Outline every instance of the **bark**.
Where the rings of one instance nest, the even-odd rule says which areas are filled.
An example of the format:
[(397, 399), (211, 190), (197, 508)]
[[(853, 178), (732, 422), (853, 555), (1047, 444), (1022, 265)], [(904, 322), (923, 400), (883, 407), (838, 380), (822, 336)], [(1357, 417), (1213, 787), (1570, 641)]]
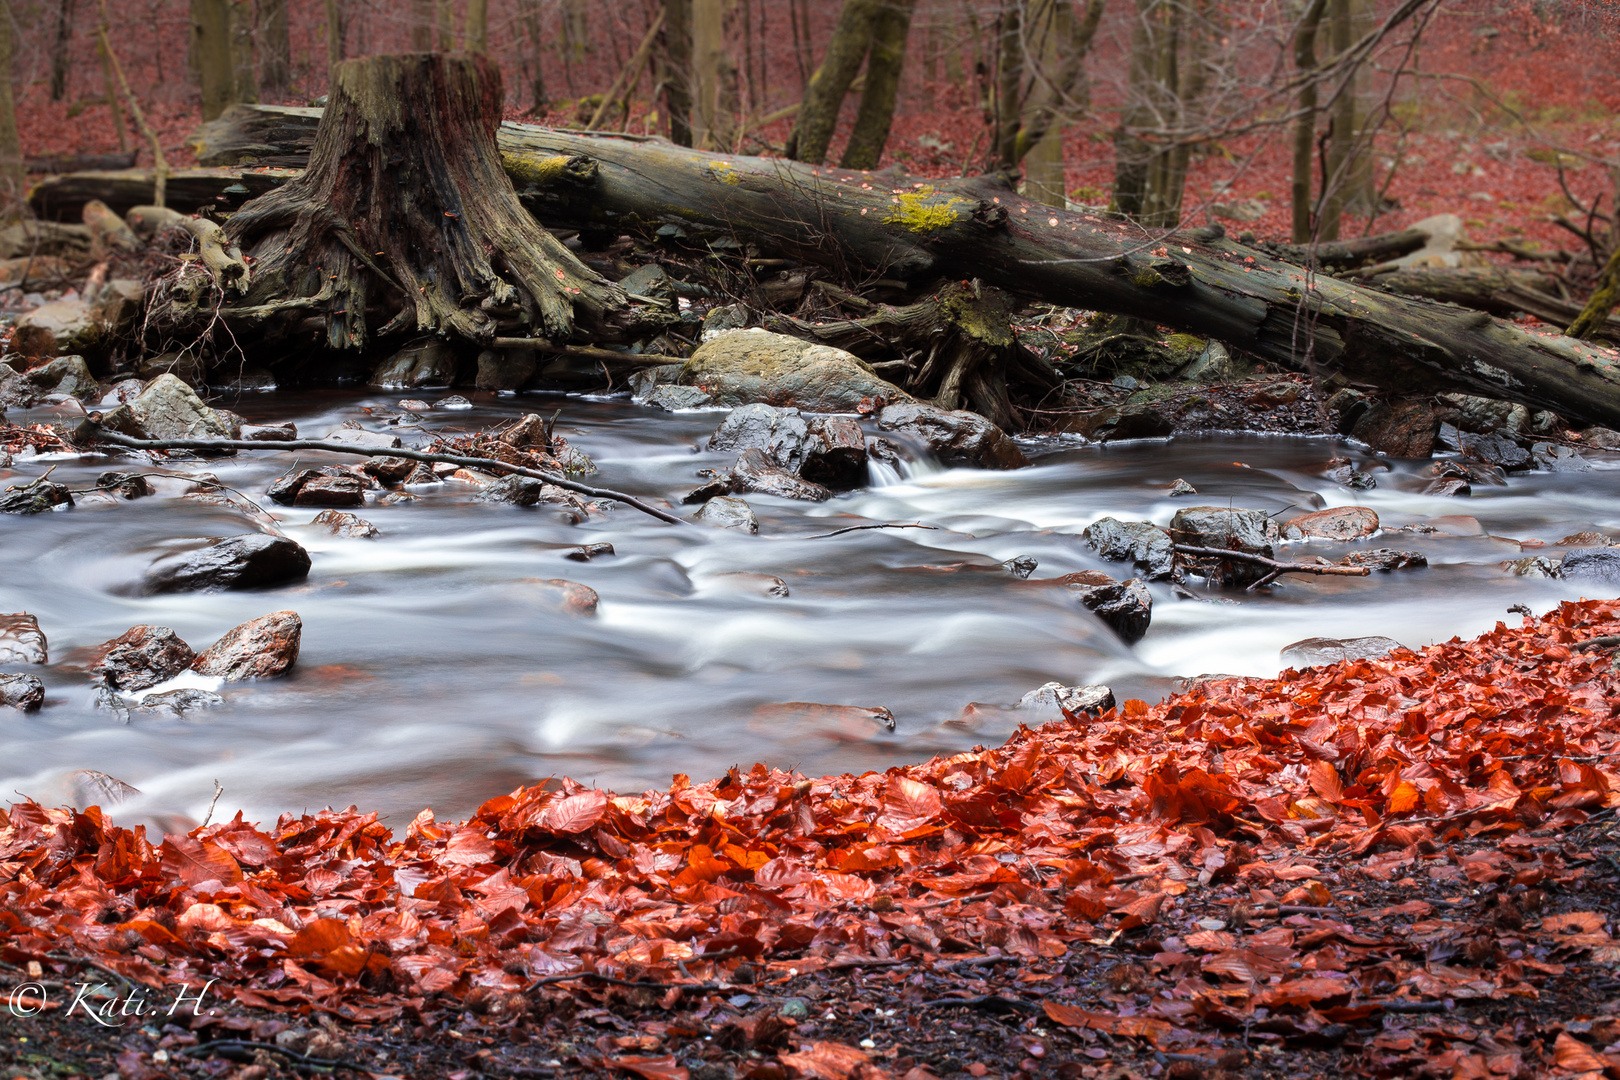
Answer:
[(74, 0), (57, 0), (56, 21), (50, 60), (50, 100), (54, 102), (62, 101), (67, 93), (71, 62), (71, 54)]
[[(1539, 271), (1498, 267), (1456, 269), (1412, 268), (1380, 274), (1370, 280), (1378, 287), (1407, 295), (1420, 296), (1476, 309), (1507, 318), (1527, 313), (1554, 326), (1569, 325), (1581, 312), (1582, 308), (1561, 298), (1556, 277)], [(1590, 335), (1570, 334), (1574, 337), (1593, 336), (1620, 342), (1620, 315), (1610, 317)]]
[(818, 165), (824, 162), (843, 102), (866, 55), (873, 24), (881, 0), (845, 0), (823, 61), (810, 80), (785, 149), (786, 156), (794, 160)]
[(410, 33), (409, 38), (412, 51), (419, 52), (434, 52), (436, 21), (436, 16), (434, 0), (411, 0), (410, 11)]
[(215, 119), (230, 105), (237, 102), (237, 90), (232, 58), (229, 0), (190, 0), (193, 49), (201, 85), (203, 117), (205, 121)]
[(1617, 243), (1598, 281), (1595, 289), (1587, 304), (1572, 322), (1567, 332), (1572, 337), (1584, 339), (1595, 336), (1607, 324), (1615, 322), (1609, 316), (1620, 302), (1620, 243)]
[(873, 169), (877, 167), (891, 129), (915, 0), (887, 0), (872, 21), (865, 82), (853, 129), (839, 166), (851, 169)]
[(244, 2), (230, 3), (227, 10), (230, 38), (230, 53), (233, 76), (232, 102), (258, 102), (258, 84), (255, 68), (254, 30), (252, 4)]
[(1026, 97), (1021, 124), (1012, 145), (1013, 165), (1023, 161), (1026, 195), (1048, 205), (1066, 207), (1067, 195), (1062, 140), (1067, 119), (1087, 107), (1089, 92), (1083, 65), (1104, 11), (1104, 0), (1090, 0), (1081, 19), (1076, 21), (1072, 6), (1065, 0), (1038, 0), (1031, 4), (1031, 23), (1039, 29), (1031, 50), (1038, 53), (1038, 63), (1033, 67), (1030, 91)]
[[(1051, 208), (1023, 199), (994, 176), (928, 184), (894, 176), (875, 186), (868, 175), (777, 160), (698, 153), (653, 140), (597, 136), (507, 123), (497, 135), (507, 168), (519, 178), (525, 202), (541, 220), (556, 226), (651, 235), (670, 224), (691, 235), (740, 236), (766, 250), (844, 272), (919, 281), (975, 279), (1031, 299), (1134, 317), (1215, 339), (1269, 361), (1295, 363), (1296, 322), (1305, 329), (1319, 366), (1396, 391), (1450, 389), (1519, 401), (1589, 423), (1620, 428), (1620, 354), (1569, 339), (1534, 334), (1477, 312), (1319, 276), (1308, 283), (1304, 268), (1203, 233), (1176, 233), (1151, 250), (1143, 247), (1141, 229), (1131, 223)], [(312, 126), (319, 112), (241, 107), (225, 120), (237, 133), (211, 137), (212, 145), (259, 143), (252, 120), (268, 111), (283, 128), (297, 115)], [(587, 159), (594, 168), (567, 171), (548, 163)]]
[(1309, 0), (1295, 33), (1294, 44), (1294, 63), (1304, 80), (1300, 87), (1293, 138), (1291, 201), (1292, 213), (1292, 239), (1295, 244), (1307, 244), (1312, 238), (1314, 221), (1312, 187), (1315, 136), (1318, 105), (1318, 88), (1314, 74), (1317, 69), (1315, 42), (1326, 0)]
[(25, 179), (19, 133), (12, 90), (12, 79), (14, 40), (10, 0), (0, 0), (0, 220), (11, 221), (22, 204)]
[(695, 109), (693, 128), (693, 143), (700, 148), (725, 151), (732, 149), (735, 131), (736, 71), (726, 44), (725, 25), (725, 0), (691, 0), (693, 62), (691, 80)]
[[(1356, 72), (1354, 67), (1346, 74), (1333, 103), (1322, 166), (1322, 193), (1316, 225), (1319, 238), (1330, 242), (1338, 239), (1345, 206), (1349, 163), (1354, 136), (1355, 100), (1354, 88)], [(1352, 45), (1350, 0), (1328, 0), (1327, 11), (1332, 53), (1342, 56)]]
[(344, 57), (344, 22), (339, 0), (325, 0), (324, 6), (325, 20), (325, 42), (329, 77), (334, 77), (335, 68)]
[(488, 54), (488, 0), (468, 0), (465, 21), (465, 47), (468, 52), (479, 54)]
[(692, 61), (691, 0), (666, 0), (663, 38), (664, 48), (663, 59), (664, 69), (665, 107), (669, 117), (670, 137), (676, 144), (689, 147), (693, 145), (691, 121), (691, 71)]
[[(108, 51), (102, 44), (98, 35), (97, 52), (102, 70), (105, 90), (113, 125), (121, 154), (129, 154), (128, 133), (120, 103), (119, 92)], [(77, 168), (113, 168), (128, 167), (134, 165), (134, 157), (130, 156), (130, 160), (122, 162), (80, 166)], [(53, 169), (49, 171), (77, 171), (77, 169)]]
[[(529, 43), (529, 51), (522, 65), (530, 83), (531, 95), (530, 114), (538, 116), (548, 108), (549, 100), (545, 85), (543, 61), (544, 41), (540, 0), (519, 0), (519, 11)], [(430, 51), (423, 48), (415, 51)]]
[(290, 89), (292, 72), (290, 33), (287, 4), (289, 0), (259, 0), (257, 7), (258, 23), (262, 48), (261, 81), (266, 92), (277, 95), (286, 93)]
[(299, 178), (241, 208), (226, 224), (227, 238), (249, 255), (254, 274), (246, 296), (191, 314), (179, 300), (162, 316), (178, 325), (219, 317), (239, 341), (271, 341), (312, 326), (322, 327), (329, 348), (364, 348), (372, 337), (407, 331), (442, 334), (485, 343), (498, 335), (567, 338), (578, 321), (601, 330), (628, 305), (623, 292), (584, 266), (524, 211), (506, 174), (493, 137), (503, 102), (498, 69), (479, 55), (433, 53), (370, 57), (337, 65), (329, 106), (319, 122), (308, 168)]

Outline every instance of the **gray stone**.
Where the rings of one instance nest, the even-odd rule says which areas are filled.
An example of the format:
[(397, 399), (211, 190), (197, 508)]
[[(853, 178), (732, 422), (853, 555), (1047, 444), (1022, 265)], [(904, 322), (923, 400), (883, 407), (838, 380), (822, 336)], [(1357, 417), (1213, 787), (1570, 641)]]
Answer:
[(82, 299), (64, 299), (45, 304), (21, 316), (15, 323), (11, 345), (12, 350), (30, 356), (101, 355), (108, 335), (108, 328), (97, 319), (89, 303)]
[(537, 478), (513, 474), (484, 485), (475, 496), (475, 501), (496, 504), (505, 504), (523, 507), (535, 505), (542, 501), (545, 483)]
[(620, 287), (630, 294), (666, 304), (673, 300), (675, 294), (673, 281), (665, 270), (656, 263), (648, 263), (637, 268), (618, 282)]
[(1151, 595), (1140, 578), (1132, 578), (1122, 582), (1094, 571), (1068, 575), (1063, 579), (1070, 591), (1080, 603), (1099, 617), (1127, 644), (1138, 642), (1149, 629), (1152, 605)]
[(146, 579), (147, 591), (157, 593), (219, 589), (245, 589), (282, 584), (307, 577), (311, 564), (309, 554), (297, 543), (285, 537), (254, 533), (227, 538), (203, 548), (158, 561)]
[(1376, 571), (1390, 571), (1409, 568), (1425, 568), (1428, 564), (1426, 556), (1420, 552), (1390, 548), (1379, 548), (1370, 550), (1351, 553), (1338, 560), (1339, 565), (1364, 567)]
[(1534, 578), (1556, 579), (1562, 576), (1559, 564), (1548, 556), (1537, 555), (1506, 562), (1500, 565), (1515, 576)]
[(748, 308), (741, 302), (714, 307), (704, 316), (702, 324), (702, 336), (706, 342), (719, 335), (746, 328), (751, 318)]
[(758, 532), (758, 521), (750, 507), (744, 500), (729, 496), (718, 496), (709, 499), (693, 517), (693, 521), (713, 527), (742, 530), (754, 535)]
[(1612, 547), (1572, 549), (1564, 554), (1559, 567), (1561, 576), (1566, 579), (1598, 582), (1608, 585), (1620, 584), (1620, 549)]
[(1592, 465), (1576, 450), (1567, 446), (1543, 442), (1533, 444), (1530, 452), (1536, 467), (1543, 470), (1565, 472), (1580, 472), (1591, 471)]
[[(1180, 508), (1171, 520), (1169, 534), (1174, 543), (1206, 548), (1238, 551), (1268, 558), (1274, 558), (1272, 544), (1280, 539), (1279, 527), (1266, 511), (1257, 509), (1232, 509), (1214, 506)], [(1265, 576), (1270, 572), (1266, 567), (1252, 563), (1213, 557), (1184, 556), (1187, 570), (1220, 585), (1244, 586)]]
[(706, 408), (714, 403), (707, 391), (699, 387), (667, 384), (660, 384), (653, 387), (641, 400), (643, 405), (673, 412), (682, 410)]
[(1034, 556), (1018, 556), (1001, 562), (1001, 567), (1017, 579), (1028, 579), (1038, 567), (1039, 563)]
[(1321, 539), (1348, 541), (1364, 539), (1379, 530), (1379, 518), (1376, 512), (1366, 507), (1338, 507), (1303, 514), (1289, 520), (1281, 528), (1281, 537), (1287, 540)]
[(1086, 544), (1102, 558), (1112, 561), (1131, 561), (1148, 581), (1171, 578), (1175, 570), (1175, 555), (1170, 534), (1164, 529), (1146, 522), (1131, 522), (1105, 517), (1093, 523), (1081, 533)]
[(951, 411), (911, 401), (904, 401), (884, 408), (878, 417), (878, 426), (881, 430), (908, 435), (925, 443), (940, 461), (947, 464), (963, 464), (978, 468), (1004, 470), (1024, 467), (1030, 463), (1020, 448), (998, 427), (978, 414), (962, 410)]
[(1238, 380), (1246, 376), (1250, 369), (1248, 365), (1234, 359), (1223, 344), (1210, 339), (1198, 357), (1182, 370), (1180, 377), (1185, 380), (1206, 383), (1224, 383)]
[(1585, 429), (1581, 434), (1583, 442), (1590, 447), (1603, 450), (1620, 450), (1620, 432), (1604, 427), (1593, 427)]
[(774, 468), (797, 474), (804, 463), (809, 427), (799, 410), (755, 403), (735, 408), (724, 419), (709, 441), (709, 450), (733, 451), (758, 450)]
[(523, 387), (533, 376), (538, 366), (537, 353), (532, 349), (483, 350), (478, 354), (475, 387), (480, 390), (499, 392), (515, 391)]
[(241, 429), (240, 438), (250, 441), (292, 441), (298, 438), (296, 426), (290, 422), (262, 425), (244, 424)]
[(1052, 716), (1066, 711), (1071, 714), (1099, 713), (1115, 707), (1115, 697), (1107, 685), (1097, 684), (1070, 687), (1054, 681), (1047, 683), (1023, 696), (1017, 705), (1021, 709)]
[(831, 498), (832, 492), (827, 488), (803, 479), (784, 469), (773, 466), (762, 450), (749, 448), (740, 455), (730, 472), (731, 484), (734, 491), (769, 495), (796, 500), (820, 502)]
[(1533, 463), (1530, 453), (1508, 436), (1494, 433), (1486, 434), (1476, 434), (1465, 432), (1460, 437), (1462, 452), (1476, 459), (1511, 472), (1530, 468)]
[(1183, 479), (1178, 478), (1173, 483), (1168, 493), (1170, 497), (1192, 496), (1198, 494), (1197, 490), (1189, 483)]
[(403, 445), (401, 438), (397, 435), (389, 433), (370, 431), (359, 428), (340, 427), (326, 435), (323, 441), (359, 448), (372, 449), (397, 449)]
[(220, 694), (192, 687), (176, 689), (159, 694), (144, 695), (133, 708), (145, 712), (166, 712), (181, 718), (188, 713), (218, 707), (224, 704), (224, 699)]
[(45, 688), (40, 679), (33, 675), (10, 673), (0, 674), (0, 707), (9, 707), (25, 712), (35, 711), (40, 708), (44, 700)]
[(187, 669), (195, 659), (195, 652), (172, 629), (162, 626), (139, 625), (98, 647), (99, 658), (89, 672), (104, 685), (118, 691), (132, 691), (145, 689), (173, 678)]
[(100, 398), (101, 393), (99, 384), (81, 356), (71, 355), (61, 357), (26, 373), (25, 378), (43, 393), (67, 394), (84, 401), (94, 401)]
[(187, 384), (173, 374), (163, 374), (156, 378), (127, 406), (134, 425), (143, 437), (160, 440), (183, 439), (209, 440), (230, 438), (231, 432), (228, 423), (202, 400)]
[[(273, 391), (278, 388), (278, 382), (273, 373), (264, 368), (251, 366), (232, 369), (217, 373), (215, 379), (211, 381), (213, 385), (223, 390), (234, 393)], [(228, 376), (223, 382), (219, 381), (220, 376)]]
[(1347, 660), (1370, 659), (1386, 655), (1391, 651), (1402, 647), (1400, 643), (1390, 638), (1381, 636), (1366, 636), (1347, 639), (1318, 637), (1301, 640), (1284, 647), (1279, 654), (1282, 662), (1296, 668), (1325, 665)]
[(1117, 406), (1111, 406), (1080, 414), (1069, 421), (1066, 428), (1091, 440), (1100, 442), (1169, 437), (1174, 431), (1174, 421), (1152, 403), (1136, 402)]
[(435, 340), (408, 346), (381, 363), (374, 370), (368, 385), (384, 389), (409, 389), (425, 387), (447, 387), (453, 385), (457, 374), (458, 361), (454, 350), (449, 344)]
[(43, 395), (38, 388), (24, 376), (8, 366), (0, 366), (0, 409), (9, 408), (28, 409), (38, 402)]
[(40, 629), (36, 617), (27, 613), (0, 614), (0, 664), (46, 664), (48, 660), (48, 645), (46, 637)]
[(869, 364), (842, 350), (752, 328), (722, 333), (702, 343), (682, 367), (678, 380), (684, 385), (701, 387), (716, 404), (736, 406), (755, 402), (827, 413), (850, 413), (879, 404), (912, 400), (904, 390), (878, 377)]
[(343, 538), (375, 538), (380, 534), (374, 524), (351, 513), (328, 509), (322, 511), (310, 522), (311, 526), (321, 526), (334, 535)]
[(682, 364), (665, 364), (658, 366), (638, 369), (628, 376), (627, 383), (633, 395), (638, 401), (644, 399), (655, 387), (675, 384), (678, 380)]
[(136, 373), (143, 380), (151, 380), (165, 374), (171, 374), (192, 386), (201, 385), (205, 379), (205, 367), (200, 357), (188, 350), (170, 351), (140, 360), (136, 367)]

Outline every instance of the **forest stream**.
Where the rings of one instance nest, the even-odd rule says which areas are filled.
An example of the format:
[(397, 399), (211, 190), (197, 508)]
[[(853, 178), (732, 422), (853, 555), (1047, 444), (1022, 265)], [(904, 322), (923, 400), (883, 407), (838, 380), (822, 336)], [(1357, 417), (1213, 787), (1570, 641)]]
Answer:
[[(876, 464), (868, 487), (816, 505), (750, 494), (760, 533), (668, 525), (621, 506), (576, 525), (555, 510), (478, 504), (473, 485), (453, 480), (415, 490), (416, 502), (356, 508), (380, 533), (373, 539), (340, 538), (310, 524), (316, 508), (275, 506), (262, 496), (274, 477), (326, 455), (258, 451), (157, 466), (173, 473), (210, 473), (265, 508), (314, 558), (307, 582), (266, 591), (132, 595), (152, 559), (180, 545), (260, 528), (233, 508), (184, 497), (185, 480), (157, 480), (155, 498), (80, 497), (76, 508), (3, 521), (0, 610), (33, 612), (51, 643), (45, 709), (13, 718), (0, 734), (5, 789), (47, 803), (103, 801), (80, 770), (108, 773), (140, 790), (119, 808), (121, 821), (150, 820), (177, 832), (205, 815), (217, 779), (225, 791), (215, 812), (266, 820), (282, 812), (353, 803), (380, 811), (396, 827), (430, 805), (441, 819), (465, 816), (487, 797), (556, 775), (623, 791), (665, 784), (676, 770), (703, 777), (758, 760), (815, 774), (876, 769), (1004, 739), (1032, 715), (1013, 706), (1042, 683), (1109, 684), (1118, 698), (1162, 698), (1180, 677), (1217, 673), (1270, 676), (1284, 666), (1278, 651), (1301, 638), (1385, 635), (1413, 647), (1485, 631), (1520, 603), (1537, 612), (1592, 591), (1591, 583), (1514, 576), (1502, 568), (1528, 542), (1620, 527), (1620, 455), (1591, 454), (1588, 473), (1527, 472), (1462, 499), (1420, 495), (1428, 462), (1381, 460), (1327, 439), (1225, 435), (1099, 445), (1020, 439), (1035, 466), (1006, 473), (944, 468), (920, 459), (900, 473)], [(1217, 593), (1191, 578), (1192, 599), (1154, 582), (1152, 628), (1129, 647), (1051, 578), (1088, 568), (1129, 575), (1085, 548), (1080, 531), (1103, 515), (1165, 524), (1178, 507), (1197, 504), (1265, 509), (1279, 520), (1319, 508), (1362, 504), (1377, 511), (1384, 531), (1365, 542), (1285, 544), (1281, 559), (1383, 546), (1423, 552), (1429, 566), (1359, 577), (1287, 577), (1267, 594)], [(294, 421), (302, 437), (317, 438), (351, 420), (402, 435), (408, 446), (561, 408), (557, 430), (598, 464), (589, 482), (673, 504), (735, 456), (701, 451), (725, 411), (662, 413), (610, 398), (509, 397), (401, 416), (401, 393), (331, 391), (263, 394), (222, 402), (254, 423)], [(297, 610), (305, 625), (298, 665), (283, 679), (215, 686), (225, 704), (179, 715), (98, 707), (84, 652), (138, 624), (167, 625), (199, 649), (235, 625), (277, 609)], [(88, 489), (115, 458), (41, 455), (0, 470), (0, 484), (24, 483), (54, 465), (53, 480)], [(601, 598), (594, 616), (557, 612), (533, 582), (560, 578), (589, 585)], [(841, 715), (769, 708), (789, 701), (888, 708), (895, 728)], [(1376, 489), (1354, 492), (1323, 475), (1341, 454), (1375, 475)], [(607, 542), (616, 553), (581, 562), (566, 557), (582, 545)], [(1025, 555), (1040, 563), (1027, 581), (999, 565)], [(21, 424), (60, 419), (39, 409), (11, 415)], [(934, 526), (816, 533), (883, 523)], [(1199, 494), (1171, 498), (1177, 478)]]

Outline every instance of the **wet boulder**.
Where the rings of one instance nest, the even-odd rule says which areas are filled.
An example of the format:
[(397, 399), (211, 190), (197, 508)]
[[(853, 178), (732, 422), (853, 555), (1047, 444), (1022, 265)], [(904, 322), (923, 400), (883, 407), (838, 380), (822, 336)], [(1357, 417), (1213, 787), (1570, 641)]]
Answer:
[(1351, 541), (1363, 539), (1378, 531), (1380, 526), (1378, 514), (1372, 508), (1353, 506), (1326, 509), (1300, 515), (1288, 520), (1281, 528), (1281, 537), (1286, 540), (1324, 539), (1338, 541)]
[(432, 340), (403, 348), (374, 368), (369, 382), (370, 386), (383, 389), (411, 389), (425, 387), (448, 387), (453, 385), (457, 374), (458, 360), (454, 349), (446, 342)]
[(1539, 442), (1532, 445), (1530, 452), (1536, 468), (1549, 471), (1566, 472), (1580, 472), (1591, 471), (1592, 465), (1576, 450), (1568, 446), (1543, 442)]
[(1138, 642), (1150, 627), (1152, 605), (1151, 596), (1141, 579), (1132, 578), (1122, 582), (1096, 570), (1066, 575), (1060, 579), (1081, 604), (1100, 618), (1127, 644)]
[(296, 612), (285, 610), (271, 613), (235, 627), (192, 661), (191, 667), (201, 675), (219, 677), (232, 681), (274, 677), (282, 674), (296, 662), (300, 647), (302, 623)]
[(36, 404), (43, 396), (40, 390), (24, 376), (8, 366), (0, 365), (0, 410), (7, 408), (29, 408)]
[(403, 445), (399, 436), (391, 433), (370, 431), (357, 426), (352, 427), (346, 425), (327, 434), (323, 441), (349, 447), (364, 449), (398, 449)]
[(771, 495), (795, 500), (820, 502), (831, 498), (832, 492), (827, 488), (803, 479), (788, 470), (773, 466), (760, 449), (744, 450), (729, 472), (733, 491)]
[(97, 475), (96, 482), (97, 488), (114, 493), (127, 500), (132, 500), (151, 495), (153, 491), (152, 485), (144, 474), (110, 470)]
[(64, 356), (26, 372), (25, 377), (43, 394), (64, 394), (87, 401), (99, 400), (101, 393), (99, 383), (91, 373), (82, 356), (70, 355)]
[(1606, 585), (1620, 585), (1620, 550), (1611, 546), (1570, 550), (1565, 553), (1559, 565), (1559, 576), (1566, 579), (1597, 582)]
[(599, 542), (580, 546), (566, 553), (564, 557), (572, 561), (587, 562), (599, 557), (610, 557), (615, 555), (615, 548), (611, 543)]
[(1514, 439), (1499, 433), (1480, 434), (1462, 433), (1459, 439), (1461, 451), (1467, 456), (1509, 472), (1527, 470), (1534, 464), (1530, 452), (1518, 444)]
[(698, 386), (662, 384), (652, 387), (641, 400), (641, 404), (670, 412), (706, 408), (715, 404), (707, 390)]
[[(1258, 509), (1234, 509), (1212, 506), (1180, 508), (1172, 519), (1169, 532), (1174, 544), (1241, 552), (1274, 559), (1273, 544), (1281, 540), (1279, 527), (1266, 511)], [(1188, 570), (1215, 583), (1234, 586), (1248, 585), (1269, 573), (1268, 568), (1249, 562), (1230, 559), (1183, 555)]]
[(40, 629), (36, 617), (27, 613), (0, 614), (0, 664), (46, 664), (48, 660), (48, 645), (46, 637)]
[(306, 578), (312, 564), (308, 552), (290, 538), (254, 533), (227, 538), (193, 551), (159, 560), (146, 579), (146, 590), (153, 593), (223, 589), (247, 589), (282, 584)]
[(0, 513), (28, 515), (50, 511), (59, 506), (74, 506), (71, 490), (65, 485), (55, 483), (41, 478), (27, 483), (9, 486), (4, 492), (0, 492)]
[(362, 472), (383, 484), (398, 484), (404, 482), (420, 464), (405, 457), (370, 457), (360, 467)]
[(1067, 429), (1093, 441), (1100, 442), (1169, 437), (1174, 431), (1175, 423), (1165, 411), (1147, 402), (1130, 402), (1117, 406), (1110, 406), (1077, 415), (1068, 422)]
[(0, 673), (0, 707), (7, 707), (26, 712), (38, 710), (44, 702), (45, 689), (41, 680), (33, 675), (13, 673)]
[(747, 502), (739, 498), (723, 495), (709, 498), (697, 513), (693, 515), (692, 520), (711, 527), (740, 530), (752, 534), (758, 534), (759, 522)]
[(912, 400), (904, 390), (880, 378), (868, 363), (843, 350), (757, 329), (723, 331), (702, 343), (681, 367), (677, 381), (685, 386), (701, 388), (715, 404), (736, 406), (755, 402), (825, 413), (855, 413), (861, 406)]
[(145, 689), (167, 681), (185, 671), (195, 659), (195, 652), (172, 629), (162, 626), (138, 625), (98, 647), (99, 658), (90, 669), (90, 673), (105, 686), (118, 691), (132, 691)]
[(63, 299), (41, 305), (18, 318), (15, 325), (10, 349), (28, 356), (56, 356), (93, 354), (100, 355), (108, 338), (108, 327), (97, 317), (90, 303), (82, 299)]
[(309, 507), (343, 507), (364, 505), (365, 497), (365, 482), (353, 473), (345, 475), (317, 475), (309, 478), (300, 485), (293, 499), (293, 505)]
[(1175, 571), (1176, 558), (1169, 531), (1146, 522), (1121, 521), (1111, 517), (1104, 517), (1086, 528), (1082, 533), (1085, 544), (1102, 558), (1112, 561), (1131, 561), (1147, 580), (1160, 580), (1172, 577)]
[(160, 440), (206, 440), (229, 439), (232, 433), (229, 424), (200, 398), (191, 387), (173, 374), (163, 374), (152, 381), (133, 401), (107, 414), (107, 426), (122, 430), (128, 429), (113, 419), (113, 414), (128, 410), (130, 422), (137, 437)]
[(1349, 434), (1377, 451), (1396, 457), (1409, 458), (1426, 458), (1432, 454), (1439, 425), (1432, 403), (1428, 397), (1415, 397), (1391, 402), (1375, 402), (1367, 405), (1350, 427)]
[(1017, 556), (1002, 562), (1001, 567), (1014, 577), (1021, 580), (1027, 580), (1039, 566), (1039, 562), (1034, 556)]
[(1020, 448), (997, 426), (978, 414), (963, 410), (946, 410), (910, 400), (884, 407), (878, 418), (878, 426), (882, 430), (910, 436), (924, 443), (944, 464), (961, 464), (976, 468), (1004, 470), (1027, 466), (1029, 461)]
[(272, 424), (243, 424), (239, 435), (244, 441), (292, 441), (298, 438), (296, 426), (290, 422)]
[(808, 421), (808, 436), (800, 475), (805, 479), (835, 490), (846, 490), (861, 487), (866, 483), (868, 472), (868, 453), (864, 434), (857, 420), (844, 416), (815, 416)]
[(759, 403), (739, 406), (728, 414), (710, 438), (708, 449), (724, 451), (758, 451), (770, 466), (795, 474), (799, 472), (804, 462), (809, 433), (808, 423), (798, 408), (782, 408)]
[(1024, 695), (1019, 701), (1018, 708), (1050, 716), (1066, 713), (1073, 715), (1085, 713), (1097, 714), (1115, 707), (1116, 702), (1110, 687), (1100, 684), (1070, 687), (1054, 681), (1044, 684), (1039, 688)]
[(1428, 563), (1425, 554), (1416, 551), (1390, 548), (1378, 548), (1370, 550), (1350, 553), (1339, 560), (1337, 565), (1363, 567), (1375, 571), (1392, 571), (1402, 569), (1427, 567)]
[(130, 709), (144, 712), (167, 713), (176, 717), (184, 717), (187, 713), (222, 706), (225, 700), (221, 695), (195, 687), (183, 687), (161, 693), (144, 695)]
[(598, 609), (599, 597), (595, 591), (584, 584), (563, 579), (525, 579), (525, 583), (533, 587), (536, 595), (544, 606), (562, 613), (577, 616), (594, 615)]
[(1559, 563), (1545, 555), (1536, 555), (1498, 564), (1503, 568), (1518, 577), (1554, 579), (1561, 577), (1561, 573)]
[(380, 534), (374, 524), (351, 513), (328, 509), (321, 512), (311, 522), (311, 526), (321, 526), (336, 537), (374, 539)]
[(1280, 660), (1291, 667), (1300, 668), (1331, 664), (1347, 660), (1379, 658), (1403, 646), (1391, 638), (1380, 636), (1365, 636), (1346, 639), (1318, 637), (1301, 640), (1284, 647), (1280, 653)]
[(542, 501), (546, 485), (541, 479), (515, 474), (510, 474), (483, 485), (474, 497), (475, 501), (492, 504), (502, 504), (524, 507), (533, 506)]

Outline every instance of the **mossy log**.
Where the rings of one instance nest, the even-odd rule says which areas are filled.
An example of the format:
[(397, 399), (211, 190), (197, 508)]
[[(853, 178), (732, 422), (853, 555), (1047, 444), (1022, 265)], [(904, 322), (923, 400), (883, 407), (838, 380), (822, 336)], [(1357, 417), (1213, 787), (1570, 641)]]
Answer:
[[(1128, 222), (1055, 209), (1021, 198), (1001, 176), (930, 182), (895, 174), (855, 172), (776, 160), (697, 152), (659, 141), (554, 130), (507, 123), (497, 138), (510, 172), (531, 161), (586, 158), (597, 165), (594, 182), (545, 185), (518, 183), (526, 205), (545, 223), (599, 231), (728, 236), (853, 275), (874, 273), (908, 280), (975, 279), (1033, 299), (1140, 318), (1221, 341), (1264, 359), (1334, 371), (1396, 391), (1450, 389), (1514, 400), (1592, 424), (1620, 427), (1620, 353), (1556, 335), (1537, 334), (1474, 310), (1380, 291), (1322, 276), (1222, 238), (1202, 239), (1193, 233), (1149, 233)], [(228, 114), (239, 127), (253, 109)]]
[(308, 167), (298, 178), (242, 207), (225, 224), (225, 235), (246, 254), (253, 273), (244, 297), (194, 301), (177, 296), (159, 317), (169, 324), (220, 318), (237, 339), (276, 340), (304, 327), (311, 318), (324, 320), (326, 346), (363, 349), (373, 337), (398, 332), (433, 333), (486, 343), (500, 335), (568, 339), (578, 322), (599, 333), (628, 314), (628, 297), (615, 285), (582, 264), (524, 209), (504, 169), (494, 138), (502, 98), (499, 71), (482, 56), (437, 53), (375, 56), (343, 63), (335, 69), (331, 103), (319, 120)]

